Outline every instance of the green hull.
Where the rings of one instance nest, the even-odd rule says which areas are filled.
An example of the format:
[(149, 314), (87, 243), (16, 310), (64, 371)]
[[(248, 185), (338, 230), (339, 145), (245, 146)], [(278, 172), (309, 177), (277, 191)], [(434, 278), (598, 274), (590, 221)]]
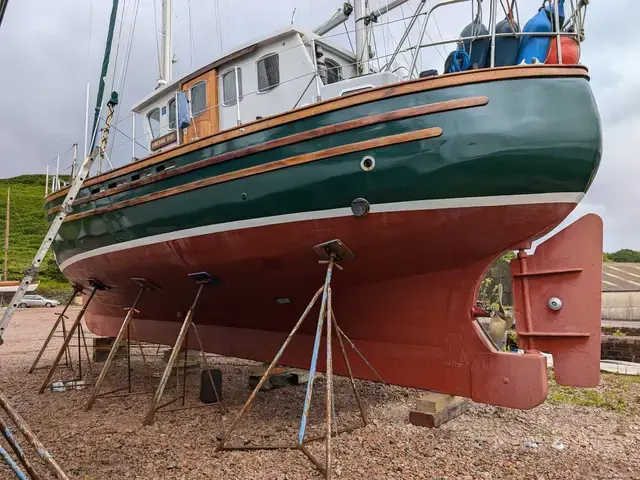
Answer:
[[(75, 206), (74, 215), (216, 176), (297, 156), (369, 140), (435, 127), (442, 128), (442, 136), (354, 152), (208, 186), (144, 203), (65, 222), (54, 244), (57, 259), (61, 264), (75, 255), (113, 244), (196, 227), (267, 217), (348, 207), (355, 198), (364, 197), (373, 205), (430, 200), (571, 192), (586, 192), (597, 170), (601, 155), (601, 128), (596, 105), (586, 78), (525, 78), (443, 88), (384, 99), (318, 115), (207, 147), (167, 160), (165, 164), (186, 165), (228, 152), (318, 128), (383, 113), (444, 101), (486, 96), (489, 102), (483, 106), (412, 117), (363, 127), (285, 146), (209, 166)], [(82, 190), (78, 200), (121, 180), (131, 181), (131, 174)], [(376, 158), (375, 169), (364, 172), (360, 163), (365, 154)], [(45, 205), (49, 209), (62, 203), (60, 198)]]

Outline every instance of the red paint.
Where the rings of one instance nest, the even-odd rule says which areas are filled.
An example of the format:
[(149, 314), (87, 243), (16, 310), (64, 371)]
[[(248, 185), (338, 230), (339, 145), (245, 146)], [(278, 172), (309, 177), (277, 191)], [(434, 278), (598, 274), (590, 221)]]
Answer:
[[(600, 378), (602, 248), (602, 221), (597, 215), (587, 215), (565, 229), (538, 247), (534, 255), (511, 261), (517, 333), (525, 341), (519, 341), (530, 349), (548, 352), (553, 355), (556, 381), (562, 385), (589, 387), (597, 386)], [(547, 303), (552, 296), (562, 299), (562, 308), (558, 311), (551, 310)]]
[[(543, 357), (536, 353), (521, 355), (495, 352), (471, 314), (482, 275), (494, 258), (510, 247), (539, 236), (557, 224), (576, 206), (572, 204), (545, 204), (369, 214), (363, 218), (348, 217), (308, 221), (218, 233), (116, 252), (80, 261), (66, 268), (65, 275), (78, 282), (93, 276), (114, 287), (111, 291), (99, 292), (87, 315), (87, 326), (96, 334), (115, 336), (123, 318), (122, 308), (130, 305), (138, 289), (129, 278), (140, 275), (162, 286), (163, 290), (143, 296), (133, 338), (172, 345), (179, 329), (177, 311), (184, 316), (197, 290), (186, 274), (204, 270), (224, 280), (222, 285), (206, 287), (194, 319), (207, 351), (264, 361), (272, 359), (309, 301), (324, 279), (325, 265), (319, 265), (311, 247), (338, 237), (354, 252), (355, 258), (344, 263), (344, 271), (335, 271), (333, 283), (334, 307), (338, 323), (385, 380), (394, 384), (451, 393), (498, 405), (531, 409), (546, 398), (546, 369)], [(316, 307), (284, 355), (281, 363), (308, 369), (317, 313)], [(355, 376), (375, 380), (363, 361), (347, 346)], [(291, 304), (278, 304), (276, 298), (292, 298)], [(346, 373), (341, 363), (335, 365), (337, 375)], [(325, 368), (322, 358), (318, 369)]]

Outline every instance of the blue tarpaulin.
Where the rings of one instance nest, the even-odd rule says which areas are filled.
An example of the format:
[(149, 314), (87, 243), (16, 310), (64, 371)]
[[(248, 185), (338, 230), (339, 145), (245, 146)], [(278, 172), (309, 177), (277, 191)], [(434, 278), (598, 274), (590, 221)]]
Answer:
[(177, 93), (177, 108), (178, 128), (182, 129), (188, 127), (191, 123), (191, 118), (186, 92), (181, 91)]

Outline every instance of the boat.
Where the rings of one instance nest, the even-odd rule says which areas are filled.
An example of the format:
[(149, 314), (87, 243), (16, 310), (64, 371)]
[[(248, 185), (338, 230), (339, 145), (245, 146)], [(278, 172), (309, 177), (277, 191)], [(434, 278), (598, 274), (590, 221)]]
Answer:
[[(0, 281), (0, 294), (8, 293), (12, 294), (16, 292), (20, 284), (20, 281)], [(27, 291), (32, 292), (36, 290), (40, 283), (36, 282), (29, 285)]]
[[(270, 362), (325, 276), (313, 247), (337, 239), (355, 254), (333, 280), (334, 307), (339, 325), (387, 383), (465, 396), (486, 403), (528, 410), (543, 402), (547, 394), (546, 351), (553, 354), (558, 384), (593, 387), (599, 380), (602, 223), (597, 216), (584, 217), (529, 253), (533, 242), (554, 230), (574, 210), (595, 178), (602, 152), (601, 125), (586, 66), (563, 64), (561, 51), (556, 64), (492, 66), (435, 75), (417, 75), (417, 48), (404, 78), (394, 63), (406, 37), (402, 38), (387, 65), (376, 69), (363, 53), (370, 51), (365, 31), (375, 25), (364, 1), (355, 1), (356, 54), (323, 37), (324, 29), (309, 33), (290, 26), (235, 48), (185, 76), (171, 78), (171, 43), (165, 35), (162, 73), (157, 89), (133, 106), (133, 112), (144, 120), (149, 155), (87, 179), (53, 244), (62, 273), (73, 283), (86, 285), (93, 278), (110, 287), (97, 292), (86, 313), (86, 325), (96, 335), (115, 336), (138, 291), (130, 279), (141, 276), (162, 288), (141, 298), (132, 338), (172, 346), (197, 288), (188, 274), (206, 271), (218, 280), (204, 290), (195, 317), (205, 350), (223, 355)], [(512, 263), (516, 327), (524, 354), (502, 353), (476, 321), (478, 287), (491, 263), (509, 249), (519, 253)], [(282, 364), (308, 369), (315, 326), (306, 324), (281, 359)], [(426, 2), (420, 1), (405, 34), (426, 14), (419, 46), (431, 14), (450, 0), (422, 12)], [(69, 189), (62, 188), (46, 197), (45, 207), (51, 221)], [(352, 373), (361, 379), (378, 380), (355, 356)], [(579, 23), (580, 10), (566, 16)], [(346, 6), (335, 17), (350, 17)], [(165, 4), (163, 23), (171, 22)], [(190, 347), (197, 348), (196, 338), (188, 337)], [(558, 29), (548, 35), (572, 35)]]

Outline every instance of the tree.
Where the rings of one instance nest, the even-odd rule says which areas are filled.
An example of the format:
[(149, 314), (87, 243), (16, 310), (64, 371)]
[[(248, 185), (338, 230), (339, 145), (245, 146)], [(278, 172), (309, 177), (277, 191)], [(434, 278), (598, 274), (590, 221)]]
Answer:
[(607, 254), (611, 261), (615, 262), (626, 263), (640, 263), (640, 252), (635, 250), (627, 249), (621, 249), (616, 252)]

